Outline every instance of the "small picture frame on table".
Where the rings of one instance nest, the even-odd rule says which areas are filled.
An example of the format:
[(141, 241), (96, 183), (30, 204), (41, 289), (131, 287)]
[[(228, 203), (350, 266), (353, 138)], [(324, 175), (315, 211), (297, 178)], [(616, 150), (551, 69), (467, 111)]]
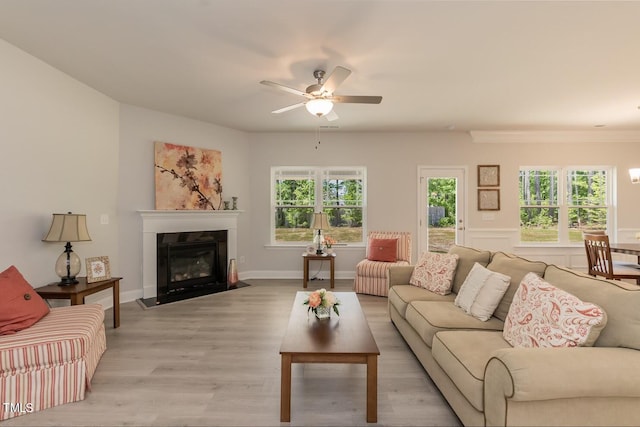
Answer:
[(478, 189), (478, 211), (500, 211), (500, 189)]
[(87, 283), (92, 283), (109, 279), (111, 278), (109, 259), (107, 256), (103, 256), (97, 257), (86, 258), (86, 263)]
[(478, 173), (477, 171), (478, 179), (478, 187), (499, 187), (500, 183), (500, 165), (477, 165)]

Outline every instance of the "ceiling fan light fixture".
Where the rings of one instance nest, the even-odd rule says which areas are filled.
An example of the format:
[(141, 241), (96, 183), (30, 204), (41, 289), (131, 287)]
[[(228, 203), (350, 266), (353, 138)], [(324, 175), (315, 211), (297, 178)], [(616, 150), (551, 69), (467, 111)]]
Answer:
[(319, 98), (321, 99), (313, 99), (306, 102), (305, 106), (307, 110), (314, 116), (321, 117), (329, 113), (333, 108), (333, 103), (329, 100)]

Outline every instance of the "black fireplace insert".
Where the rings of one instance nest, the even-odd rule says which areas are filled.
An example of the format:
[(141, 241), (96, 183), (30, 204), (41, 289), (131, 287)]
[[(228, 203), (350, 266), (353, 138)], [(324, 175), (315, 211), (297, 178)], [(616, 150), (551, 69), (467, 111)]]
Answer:
[(164, 233), (157, 233), (157, 304), (161, 304), (227, 290), (227, 230), (207, 231)]

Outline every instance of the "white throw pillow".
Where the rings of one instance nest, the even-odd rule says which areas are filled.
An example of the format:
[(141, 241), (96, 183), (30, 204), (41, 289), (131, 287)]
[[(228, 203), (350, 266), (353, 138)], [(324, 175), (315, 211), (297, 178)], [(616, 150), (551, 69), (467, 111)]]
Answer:
[(446, 295), (450, 293), (459, 257), (457, 254), (435, 253), (426, 251), (421, 254), (420, 258), (414, 268), (409, 283), (412, 285), (421, 287), (438, 294), (442, 295)]
[(592, 303), (584, 302), (575, 296), (548, 283), (534, 273), (528, 273), (523, 279), (515, 293), (505, 321), (503, 336), (505, 340), (515, 347), (563, 347), (592, 346), (607, 323), (606, 313), (598, 306)]
[(489, 320), (493, 314), (509, 286), (511, 278), (503, 274), (489, 270), (478, 263), (475, 263), (462, 285), (453, 304), (463, 309), (467, 313), (483, 321)]

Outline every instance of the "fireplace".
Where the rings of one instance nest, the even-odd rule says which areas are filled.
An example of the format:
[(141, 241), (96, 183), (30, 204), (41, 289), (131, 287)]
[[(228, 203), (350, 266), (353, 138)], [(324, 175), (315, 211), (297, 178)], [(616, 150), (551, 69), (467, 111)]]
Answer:
[(198, 210), (177, 210), (173, 211), (153, 210), (138, 211), (141, 219), (142, 243), (142, 285), (143, 289), (142, 300), (145, 304), (150, 306), (158, 303), (158, 271), (157, 264), (158, 234), (177, 234), (187, 232), (200, 232), (204, 230), (227, 231), (226, 254), (227, 262), (232, 259), (237, 259), (238, 219), (243, 211), (225, 210), (214, 211)]
[(227, 230), (218, 230), (216, 231), (200, 231), (161, 233), (156, 234), (157, 242), (157, 304), (161, 304), (227, 290)]

